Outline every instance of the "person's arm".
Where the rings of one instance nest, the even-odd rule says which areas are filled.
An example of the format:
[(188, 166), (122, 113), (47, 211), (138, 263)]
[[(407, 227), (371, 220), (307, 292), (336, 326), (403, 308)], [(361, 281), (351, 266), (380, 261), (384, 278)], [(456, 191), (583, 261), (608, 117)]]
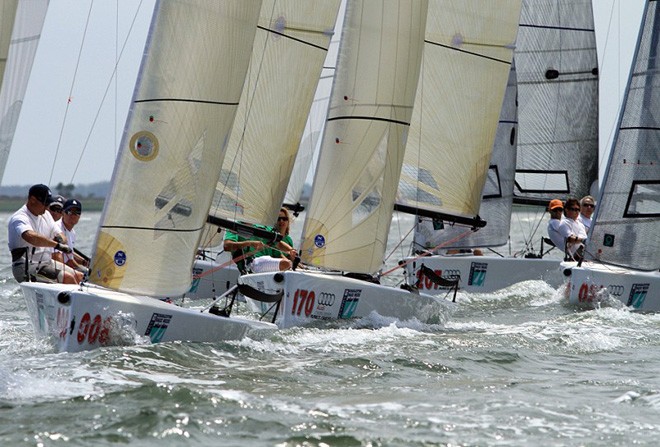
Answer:
[(285, 256), (292, 260), (297, 256), (297, 251), (290, 245), (283, 240), (282, 240), (278, 242), (277, 247)]
[(248, 240), (240, 242), (231, 240), (225, 239), (223, 243), (223, 247), (225, 251), (229, 251), (231, 252), (246, 248), (251, 247), (258, 251), (262, 250), (264, 248), (264, 244), (262, 241), (252, 240)]
[(57, 248), (61, 244), (57, 241), (49, 238), (38, 233), (33, 230), (26, 230), (20, 235), (24, 240), (30, 244), (37, 247), (46, 247)]

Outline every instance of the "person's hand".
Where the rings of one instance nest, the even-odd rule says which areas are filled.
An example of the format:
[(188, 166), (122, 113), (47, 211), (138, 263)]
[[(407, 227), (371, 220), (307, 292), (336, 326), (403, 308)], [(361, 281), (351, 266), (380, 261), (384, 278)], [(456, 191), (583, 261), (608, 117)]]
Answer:
[(58, 242), (56, 246), (55, 245), (55, 249), (60, 251), (64, 253), (71, 254), (73, 251), (68, 245), (64, 244)]
[(264, 247), (264, 243), (261, 241), (250, 241), (250, 243), (249, 245), (257, 250), (262, 250)]
[(293, 248), (291, 248), (288, 253), (291, 260), (295, 259), (298, 255), (297, 250)]

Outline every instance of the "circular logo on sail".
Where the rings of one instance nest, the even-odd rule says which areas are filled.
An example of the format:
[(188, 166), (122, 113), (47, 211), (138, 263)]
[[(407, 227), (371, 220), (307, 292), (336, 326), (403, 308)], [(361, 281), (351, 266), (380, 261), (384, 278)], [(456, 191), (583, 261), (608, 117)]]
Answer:
[(325, 243), (325, 239), (322, 235), (318, 234), (319, 235), (316, 235), (314, 239), (314, 243), (316, 247), (320, 248), (324, 247)]
[(154, 134), (148, 131), (141, 131), (134, 134), (131, 139), (129, 145), (132, 154), (138, 159), (142, 161), (148, 161), (152, 160), (157, 156), (159, 148), (158, 140)]
[(123, 266), (126, 262), (126, 253), (120, 250), (115, 253), (114, 258), (114, 263), (118, 266)]

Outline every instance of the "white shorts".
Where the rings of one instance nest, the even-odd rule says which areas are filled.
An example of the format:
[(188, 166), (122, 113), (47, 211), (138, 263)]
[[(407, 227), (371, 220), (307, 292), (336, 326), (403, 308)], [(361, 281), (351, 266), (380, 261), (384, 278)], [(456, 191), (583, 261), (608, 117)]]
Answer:
[(249, 266), (249, 269), (254, 273), (272, 272), (276, 272), (280, 270), (280, 263), (283, 258), (276, 258), (269, 256), (261, 256), (255, 258)]

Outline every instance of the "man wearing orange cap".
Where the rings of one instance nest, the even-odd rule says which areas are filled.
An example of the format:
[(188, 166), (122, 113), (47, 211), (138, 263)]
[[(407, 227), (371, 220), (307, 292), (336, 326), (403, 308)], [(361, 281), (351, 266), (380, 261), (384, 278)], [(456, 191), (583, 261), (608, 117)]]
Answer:
[(558, 199), (552, 199), (549, 204), (548, 209), (551, 218), (547, 227), (548, 236), (556, 247), (563, 251), (565, 248), (565, 237), (560, 233), (559, 228), (562, 219), (564, 207), (562, 201)]

